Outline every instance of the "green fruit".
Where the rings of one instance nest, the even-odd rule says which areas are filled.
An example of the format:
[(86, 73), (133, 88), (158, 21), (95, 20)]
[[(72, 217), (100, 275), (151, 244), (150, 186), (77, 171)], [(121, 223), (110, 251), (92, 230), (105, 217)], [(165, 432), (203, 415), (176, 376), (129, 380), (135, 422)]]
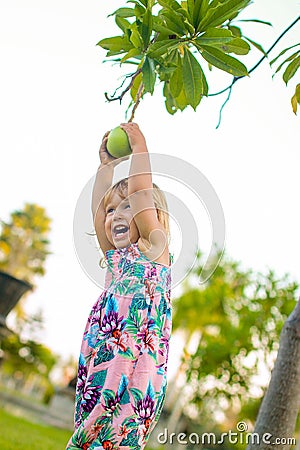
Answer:
[(108, 151), (111, 155), (112, 156), (116, 158), (120, 158), (124, 156), (130, 155), (132, 152), (129, 142), (127, 134), (120, 126), (119, 126), (110, 131), (110, 132), (108, 136), (107, 145), (107, 149)]

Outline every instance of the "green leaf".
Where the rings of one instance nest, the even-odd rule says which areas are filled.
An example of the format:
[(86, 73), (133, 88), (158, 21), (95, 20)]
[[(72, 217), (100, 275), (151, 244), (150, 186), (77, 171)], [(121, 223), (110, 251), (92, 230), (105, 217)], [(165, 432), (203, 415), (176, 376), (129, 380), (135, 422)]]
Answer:
[(126, 7), (122, 7), (113, 12), (112, 14), (108, 15), (108, 17), (115, 15), (121, 17), (125, 18), (129, 17), (133, 17), (135, 16), (134, 9), (132, 8)]
[(240, 55), (244, 55), (248, 54), (250, 50), (250, 46), (247, 42), (240, 38), (234, 38), (229, 42), (221, 46), (218, 46), (218, 48), (226, 53), (234, 53)]
[(187, 3), (187, 9), (189, 18), (192, 23), (193, 23), (194, 6), (195, 2), (194, 0), (187, 0), (186, 5)]
[(137, 98), (137, 94), (140, 86), (142, 82), (142, 73), (140, 73), (134, 80), (133, 84), (130, 91), (131, 96), (134, 102), (135, 102)]
[(132, 3), (136, 5), (142, 5), (146, 7), (147, 7), (147, 0), (128, 0), (127, 3)]
[(147, 57), (146, 57), (144, 63), (142, 67), (143, 81), (144, 87), (146, 92), (150, 92), (151, 96), (153, 93), (156, 79), (156, 75), (154, 62), (151, 58)]
[(136, 23), (133, 23), (131, 28), (132, 34), (131, 32), (130, 40), (134, 46), (135, 48), (142, 49), (143, 47), (143, 41), (141, 36), (137, 28), (137, 27)]
[(145, 48), (149, 45), (150, 39), (152, 33), (153, 25), (153, 17), (151, 11), (152, 10), (147, 9), (143, 17), (142, 25), (142, 29), (141, 34), (144, 44)]
[(186, 5), (185, 9), (186, 11), (186, 18), (185, 22), (189, 32), (192, 35), (194, 35), (196, 26), (195, 28), (194, 14), (195, 4), (195, 0), (187, 0), (187, 2), (182, 3), (182, 5)]
[(176, 69), (175, 67), (165, 67), (160, 65), (160, 66), (157, 67), (157, 70), (159, 77), (161, 81), (169, 81), (173, 73)]
[(176, 110), (174, 99), (170, 92), (169, 87), (169, 83), (167, 80), (164, 84), (163, 90), (163, 94), (165, 98), (165, 105), (166, 109), (169, 114), (173, 115), (176, 113), (177, 109)]
[(195, 110), (199, 103), (200, 103), (203, 92), (202, 78), (201, 67), (199, 63), (192, 53), (186, 48), (184, 48), (184, 54), (182, 64), (183, 87), (186, 95), (187, 101), (193, 108)]
[(147, 8), (148, 8), (152, 9), (155, 4), (155, 0), (146, 0), (146, 4)]
[(257, 19), (241, 19), (237, 21), (242, 22), (251, 22), (263, 24), (270, 26), (273, 26), (272, 23), (265, 21)]
[(184, 89), (182, 89), (178, 96), (175, 99), (176, 108), (180, 109), (182, 112), (188, 105), (188, 101), (187, 103), (186, 95)]
[(173, 11), (166, 11), (164, 10), (160, 15), (164, 20), (166, 24), (166, 26), (170, 29), (174, 31), (172, 32), (181, 36), (185, 35), (187, 30), (186, 24), (183, 16), (179, 14), (177, 14)]
[(197, 48), (201, 48), (203, 46), (209, 46), (216, 47), (223, 51), (227, 53), (246, 54), (249, 52), (250, 48), (249, 44), (240, 38), (234, 38), (230, 30), (225, 29), (213, 28), (206, 31), (202, 36), (198, 38), (194, 41)]
[(168, 53), (173, 49), (181, 44), (181, 40), (176, 38), (177, 39), (170, 39), (157, 42), (156, 42), (149, 47), (148, 54), (151, 58), (156, 58)]
[(183, 22), (185, 23), (185, 27), (188, 33), (190, 33), (190, 34), (192, 37), (195, 33), (195, 29), (193, 25), (187, 20), (189, 19), (187, 19)]
[(291, 101), (292, 107), (294, 114), (298, 114), (297, 113), (298, 104), (300, 104), (300, 84), (297, 84), (295, 91), (295, 94), (292, 96)]
[(208, 91), (209, 87), (203, 70), (201, 66), (200, 65), (201, 71), (201, 77), (202, 89), (203, 93), (202, 91), (202, 96), (206, 96), (208, 95)]
[(134, 48), (132, 48), (127, 54), (123, 56), (123, 57), (120, 61), (120, 63), (128, 62), (128, 59), (133, 58), (137, 56), (142, 56), (141, 53), (140, 49)]
[(232, 33), (235, 37), (242, 37), (242, 33), (239, 27), (233, 26), (234, 25), (229, 25), (228, 28)]
[(238, 13), (242, 9), (249, 5), (251, 0), (228, 0), (219, 6), (219, 3), (216, 7), (212, 7), (209, 4), (209, 8), (205, 16), (201, 21), (197, 28), (197, 31), (205, 31), (207, 28), (214, 27), (221, 25), (227, 20), (234, 18)]
[(234, 76), (244, 76), (248, 75), (248, 71), (244, 64), (235, 58), (226, 54), (220, 50), (212, 47), (206, 47), (201, 53), (202, 57), (210, 64), (224, 71), (225, 71)]
[(300, 105), (300, 84), (297, 84), (295, 91), (295, 94), (298, 102)]
[(130, 29), (131, 25), (129, 21), (124, 18), (117, 16), (116, 15), (115, 21), (118, 27), (124, 32), (128, 29)]
[(135, 14), (136, 18), (140, 19), (145, 14), (146, 10), (144, 7), (138, 4), (137, 3), (134, 9)]
[(181, 58), (178, 58), (178, 62), (177, 66), (172, 75), (170, 79), (170, 83), (169, 85), (170, 91), (173, 97), (175, 98), (179, 95), (182, 90), (183, 84), (183, 80), (182, 65)]
[(123, 52), (129, 51), (132, 47), (131, 43), (128, 41), (127, 37), (123, 36), (113, 36), (115, 37), (111, 37), (100, 40), (97, 44), (103, 48), (112, 52), (122, 53)]
[(283, 75), (283, 79), (286, 84), (287, 84), (289, 80), (293, 77), (299, 68), (300, 66), (300, 56), (298, 56), (288, 65)]
[(218, 7), (227, 2), (231, 0), (210, 0), (209, 5), (212, 8)]
[(288, 62), (293, 60), (294, 59), (299, 55), (300, 51), (299, 49), (298, 51), (297, 51), (291, 55), (280, 64), (277, 68), (275, 72), (275, 74), (281, 70), (284, 65)]
[(263, 48), (260, 44), (245, 36), (243, 36), (244, 38), (245, 39), (256, 48), (261, 52), (265, 55), (263, 56), (267, 56), (267, 54)]
[(287, 48), (286, 48), (279, 53), (270, 63), (271, 67), (272, 66), (274, 62), (278, 59), (289, 50), (296, 47), (300, 45), (300, 43), (296, 43), (298, 44), (295, 44)]
[(173, 115), (177, 112), (178, 108), (177, 108), (175, 100), (170, 91), (169, 86), (169, 82), (167, 81), (164, 83), (163, 94), (165, 98), (165, 106), (169, 114)]
[(195, 41), (199, 46), (204, 45), (211, 45), (227, 43), (231, 41), (232, 41), (233, 37), (232, 32), (226, 29), (216, 28), (209, 28), (206, 32), (199, 37), (195, 39)]
[(182, 9), (181, 5), (175, 0), (158, 0), (158, 3), (165, 8), (175, 11)]
[(193, 17), (193, 23), (196, 30), (198, 30), (199, 23), (200, 23), (203, 18), (206, 14), (208, 9), (209, 1), (207, 0), (195, 0), (194, 10)]
[(153, 18), (153, 30), (160, 33), (160, 36), (158, 37), (161, 37), (161, 35), (165, 35), (164, 39), (161, 40), (163, 40), (170, 35), (173, 35), (175, 31), (169, 28), (164, 24), (163, 23), (161, 19), (155, 16)]

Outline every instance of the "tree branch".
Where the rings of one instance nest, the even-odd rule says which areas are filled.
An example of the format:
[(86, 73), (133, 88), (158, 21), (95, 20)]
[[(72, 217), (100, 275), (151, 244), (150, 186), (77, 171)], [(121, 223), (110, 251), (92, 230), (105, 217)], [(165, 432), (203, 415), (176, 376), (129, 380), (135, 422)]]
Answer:
[(134, 116), (137, 108), (139, 104), (143, 94), (144, 88), (144, 87), (143, 83), (141, 83), (138, 90), (136, 100), (132, 110), (131, 116), (128, 122), (132, 122), (134, 120)]
[[(104, 94), (107, 101), (110, 102), (114, 101), (119, 100), (121, 104), (124, 95), (132, 88), (135, 78), (141, 73), (142, 69), (138, 69), (137, 71), (132, 74), (126, 76), (122, 83), (115, 91), (110, 98), (108, 95), (106, 91), (105, 94)], [(131, 78), (131, 80), (128, 86), (123, 90), (119, 96), (115, 97), (117, 91), (122, 87), (125, 82), (125, 81), (127, 78)]]
[(233, 83), (232, 84), (229, 88), (229, 91), (226, 99), (222, 105), (219, 112), (219, 118), (218, 123), (216, 127), (216, 129), (218, 129), (221, 123), (222, 117), (222, 113), (223, 109), (229, 100), (231, 96), (232, 91)]

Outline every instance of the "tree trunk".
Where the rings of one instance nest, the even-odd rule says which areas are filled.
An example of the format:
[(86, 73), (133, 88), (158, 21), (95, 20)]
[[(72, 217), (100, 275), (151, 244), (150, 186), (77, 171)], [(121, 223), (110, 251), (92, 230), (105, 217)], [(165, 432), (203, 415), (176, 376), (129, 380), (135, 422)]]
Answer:
[(281, 332), (279, 350), (272, 374), (269, 386), (261, 405), (253, 434), (249, 437), (247, 450), (288, 450), (295, 441), (292, 441), (295, 428), (296, 421), (300, 406), (300, 299), (295, 308), (285, 323)]

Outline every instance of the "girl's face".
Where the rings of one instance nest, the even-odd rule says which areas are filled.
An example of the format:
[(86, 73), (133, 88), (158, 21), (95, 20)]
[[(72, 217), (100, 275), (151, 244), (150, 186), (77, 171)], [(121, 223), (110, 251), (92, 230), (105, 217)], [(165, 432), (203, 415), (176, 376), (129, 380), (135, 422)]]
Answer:
[(123, 199), (117, 192), (113, 192), (106, 206), (105, 212), (106, 216), (105, 221), (105, 230), (107, 238), (112, 245), (117, 248), (122, 248), (138, 241), (139, 237), (138, 229), (135, 223), (128, 199)]

